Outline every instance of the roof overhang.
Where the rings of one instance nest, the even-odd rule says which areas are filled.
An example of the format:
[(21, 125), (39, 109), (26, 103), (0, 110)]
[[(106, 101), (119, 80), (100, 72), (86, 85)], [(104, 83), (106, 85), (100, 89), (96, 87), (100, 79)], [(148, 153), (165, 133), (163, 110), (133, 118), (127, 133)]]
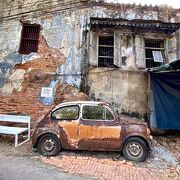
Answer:
[(135, 19), (131, 20), (125, 19), (121, 19), (103, 18), (96, 18), (92, 17), (90, 20), (91, 28), (92, 30), (96, 29), (111, 28), (118, 29), (127, 28), (133, 30), (131, 31), (142, 30), (152, 30), (161, 31), (167, 34), (170, 34), (176, 31), (180, 28), (180, 23), (169, 23), (156, 20), (151, 20)]

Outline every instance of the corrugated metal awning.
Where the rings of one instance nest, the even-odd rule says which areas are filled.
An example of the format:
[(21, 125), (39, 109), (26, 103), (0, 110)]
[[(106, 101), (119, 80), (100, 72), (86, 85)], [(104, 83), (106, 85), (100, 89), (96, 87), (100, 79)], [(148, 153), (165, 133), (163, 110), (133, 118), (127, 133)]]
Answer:
[(93, 16), (90, 20), (91, 26), (93, 28), (120, 28), (124, 27), (137, 28), (142, 29), (140, 28), (149, 29), (153, 29), (166, 30), (171, 33), (174, 32), (180, 28), (180, 23), (169, 23), (160, 21), (152, 20), (148, 20), (136, 19), (132, 20), (124, 19), (120, 19), (102, 18), (93, 18)]

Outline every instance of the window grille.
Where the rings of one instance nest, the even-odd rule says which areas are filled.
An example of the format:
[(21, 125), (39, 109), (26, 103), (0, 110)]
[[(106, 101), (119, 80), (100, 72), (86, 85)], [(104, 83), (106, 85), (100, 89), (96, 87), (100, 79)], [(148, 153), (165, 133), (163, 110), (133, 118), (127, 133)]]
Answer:
[(113, 67), (114, 65), (114, 37), (112, 36), (99, 36), (98, 53), (98, 66), (101, 67)]
[(25, 24), (23, 25), (21, 41), (19, 52), (21, 54), (30, 54), (32, 52), (37, 52), (38, 48), (39, 34), (40, 30), (40, 26), (36, 25), (29, 25)]
[[(164, 41), (160, 40), (162, 41), (154, 40), (145, 40), (145, 47), (146, 63), (146, 67), (149, 68), (153, 67), (157, 67), (163, 64), (164, 62), (164, 52), (165, 50), (164, 45)], [(161, 59), (161, 63), (160, 60), (159, 61), (158, 63), (157, 61), (157, 57), (158, 55), (158, 59), (160, 59)]]

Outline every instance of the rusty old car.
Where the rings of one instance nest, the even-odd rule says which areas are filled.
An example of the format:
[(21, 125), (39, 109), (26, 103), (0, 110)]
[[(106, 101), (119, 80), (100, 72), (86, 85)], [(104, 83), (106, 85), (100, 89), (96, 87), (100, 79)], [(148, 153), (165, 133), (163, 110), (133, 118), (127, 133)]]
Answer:
[(106, 151), (122, 151), (123, 154), (127, 159), (137, 161), (145, 161), (148, 155), (150, 147), (151, 138), (150, 131), (147, 126), (143, 121), (123, 115), (117, 115), (113, 110), (109, 104), (105, 102), (87, 101), (78, 101), (76, 102), (70, 102), (62, 103), (58, 105), (45, 116), (38, 124), (33, 133), (32, 138), (33, 147), (37, 149), (40, 154), (49, 156), (56, 155), (63, 149), (76, 150)]

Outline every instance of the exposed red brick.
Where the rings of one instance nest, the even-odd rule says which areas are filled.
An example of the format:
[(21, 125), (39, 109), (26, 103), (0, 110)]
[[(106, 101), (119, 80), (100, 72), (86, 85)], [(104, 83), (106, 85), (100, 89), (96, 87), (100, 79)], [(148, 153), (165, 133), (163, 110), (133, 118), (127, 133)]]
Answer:
[[(83, 100), (88, 97), (83, 93), (79, 92), (79, 89), (75, 88), (72, 86), (59, 84), (57, 87), (55, 102), (50, 106), (43, 105), (39, 100), (41, 88), (48, 86), (51, 81), (54, 80), (56, 70), (59, 66), (65, 62), (65, 57), (57, 49), (49, 48), (44, 38), (41, 35), (38, 52), (40, 54), (40, 58), (33, 60), (23, 64), (16, 65), (14, 70), (19, 69), (23, 69), (27, 72), (24, 76), (24, 80), (21, 85), (22, 88), (20, 92), (14, 91), (9, 95), (4, 96), (0, 95), (0, 113), (11, 113), (22, 114), (22, 113), (30, 115), (32, 119), (32, 125), (34, 126), (38, 120), (39, 120), (53, 107), (57, 104), (64, 101)], [(66, 91), (62, 91), (61, 87), (66, 89)]]

